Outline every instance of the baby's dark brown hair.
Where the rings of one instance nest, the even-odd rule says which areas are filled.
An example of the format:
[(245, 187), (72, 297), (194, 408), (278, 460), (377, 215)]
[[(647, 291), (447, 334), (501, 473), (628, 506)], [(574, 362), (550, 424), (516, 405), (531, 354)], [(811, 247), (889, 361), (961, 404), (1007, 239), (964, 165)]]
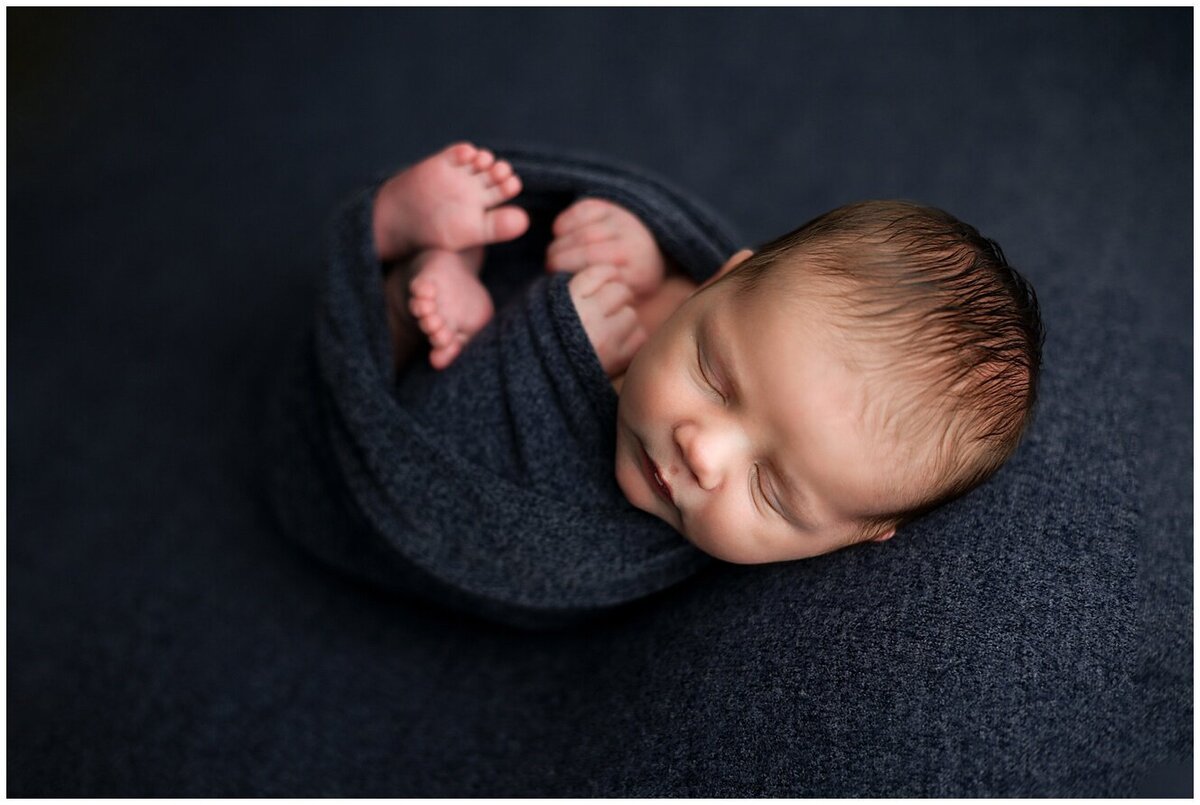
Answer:
[(868, 373), (901, 380), (906, 392), (891, 400), (883, 419), (890, 430), (930, 447), (926, 483), (929, 492), (900, 511), (882, 512), (870, 518), (860, 537), (866, 539), (905, 524), (975, 488), (993, 475), (1014, 452), (1031, 420), (1036, 399), (1044, 334), (1037, 297), (1030, 283), (1009, 264), (998, 244), (944, 211), (905, 201), (868, 201), (837, 208), (762, 246), (727, 277), (743, 295), (765, 285), (818, 295), (834, 309), (844, 340), (871, 343), (882, 358)]

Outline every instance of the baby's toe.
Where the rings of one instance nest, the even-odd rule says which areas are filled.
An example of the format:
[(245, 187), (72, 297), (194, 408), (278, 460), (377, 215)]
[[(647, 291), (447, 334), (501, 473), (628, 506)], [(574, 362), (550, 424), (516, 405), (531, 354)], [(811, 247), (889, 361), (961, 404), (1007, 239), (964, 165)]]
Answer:
[(435, 348), (442, 349), (455, 342), (455, 333), (449, 326), (443, 326), (429, 335), (430, 342)]
[(514, 197), (520, 193), (522, 186), (520, 180), (509, 162), (499, 159), (487, 172), (488, 206), (493, 206)]
[(431, 299), (414, 297), (411, 297), (409, 303), (409, 309), (412, 314), (419, 318), (428, 316), (436, 311), (437, 307), (436, 302)]
[(484, 215), (485, 239), (488, 243), (502, 242), (511, 240), (520, 236), (528, 229), (529, 223), (528, 213), (520, 207), (512, 205), (493, 210)]
[(489, 149), (480, 149), (475, 156), (472, 164), (475, 170), (481, 172), (486, 170), (491, 167), (495, 159), (494, 155)]
[(505, 160), (498, 160), (491, 168), (488, 172), (488, 177), (491, 184), (500, 184), (515, 173), (510, 163)]
[(432, 313), (419, 318), (419, 326), (424, 333), (432, 338), (435, 334), (443, 328), (444, 322), (441, 316), (436, 313)]
[(446, 148), (444, 153), (448, 155), (452, 163), (458, 166), (468, 165), (477, 155), (477, 149), (473, 144), (466, 142), (460, 142), (452, 145)]
[(445, 368), (451, 364), (461, 351), (462, 345), (457, 341), (453, 341), (445, 346), (435, 348), (431, 351), (429, 356), (431, 365), (436, 369), (440, 370)]
[(505, 199), (510, 199), (516, 197), (522, 191), (522, 182), (518, 176), (513, 175), (502, 181), (498, 186), (501, 196)]
[(492, 207), (498, 205), (515, 197), (521, 192), (522, 184), (519, 178), (515, 175), (511, 175), (496, 184), (491, 185), (485, 189), (485, 206)]
[(437, 295), (437, 286), (432, 280), (423, 275), (419, 275), (410, 282), (410, 292), (413, 297), (431, 300), (435, 300)]

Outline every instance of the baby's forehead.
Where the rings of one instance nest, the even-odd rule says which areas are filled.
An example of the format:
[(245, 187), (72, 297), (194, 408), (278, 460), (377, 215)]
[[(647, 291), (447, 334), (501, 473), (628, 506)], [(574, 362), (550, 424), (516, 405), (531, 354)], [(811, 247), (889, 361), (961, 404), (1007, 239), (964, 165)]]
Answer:
[[(810, 416), (817, 412), (848, 427), (862, 443), (869, 446), (875, 463), (899, 477), (933, 460), (928, 441), (937, 438), (944, 422), (926, 394), (918, 355), (903, 357), (903, 345), (889, 344), (854, 330), (852, 323), (819, 296), (793, 297), (786, 294), (767, 294), (759, 287), (751, 304), (730, 304), (723, 318), (738, 332), (745, 351), (758, 354), (741, 356), (745, 371), (757, 372), (778, 382), (753, 382), (762, 397), (757, 408), (784, 421), (790, 416)], [(806, 410), (797, 410), (803, 398)]]
[[(892, 371), (899, 343), (887, 343), (870, 329), (859, 325), (845, 300), (829, 289), (817, 290), (814, 286), (783, 288), (761, 284), (749, 292), (733, 294), (724, 306), (722, 317), (742, 334), (751, 348), (767, 353), (797, 345), (808, 351), (825, 354), (880, 393), (904, 381), (901, 372)], [(781, 363), (776, 369), (782, 373), (788, 369)]]

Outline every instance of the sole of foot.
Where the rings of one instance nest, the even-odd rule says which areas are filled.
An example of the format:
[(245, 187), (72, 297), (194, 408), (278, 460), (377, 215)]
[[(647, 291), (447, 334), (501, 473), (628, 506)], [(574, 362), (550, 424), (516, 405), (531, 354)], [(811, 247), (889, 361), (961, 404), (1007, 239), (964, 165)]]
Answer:
[(429, 250), (421, 254), (414, 263), (409, 288), (409, 309), (431, 344), (430, 363), (436, 369), (444, 369), (455, 360), (472, 337), (489, 322), (495, 310), (490, 294), (478, 278), (483, 256), (482, 246), (460, 252)]

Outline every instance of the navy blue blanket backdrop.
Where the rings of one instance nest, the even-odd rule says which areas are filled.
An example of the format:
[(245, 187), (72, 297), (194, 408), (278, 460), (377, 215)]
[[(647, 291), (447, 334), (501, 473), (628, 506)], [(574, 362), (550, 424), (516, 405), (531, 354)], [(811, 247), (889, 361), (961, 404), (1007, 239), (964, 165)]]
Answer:
[[(16, 796), (267, 795), (1112, 795), (1192, 791), (1192, 53), (1191, 10), (419, 9), (361, 11), (12, 9), (8, 14), (8, 793)], [(271, 513), (267, 432), (277, 382), (311, 330), (329, 210), (383, 172), (462, 139), (541, 143), (610, 156), (650, 170), (718, 211), (751, 246), (848, 200), (905, 196), (948, 209), (998, 240), (1039, 291), (1048, 330), (1042, 404), (1028, 440), (994, 481), (882, 545), (771, 568), (714, 565), (685, 582), (580, 626), (544, 632), (523, 631), (382, 592), (297, 551)]]

